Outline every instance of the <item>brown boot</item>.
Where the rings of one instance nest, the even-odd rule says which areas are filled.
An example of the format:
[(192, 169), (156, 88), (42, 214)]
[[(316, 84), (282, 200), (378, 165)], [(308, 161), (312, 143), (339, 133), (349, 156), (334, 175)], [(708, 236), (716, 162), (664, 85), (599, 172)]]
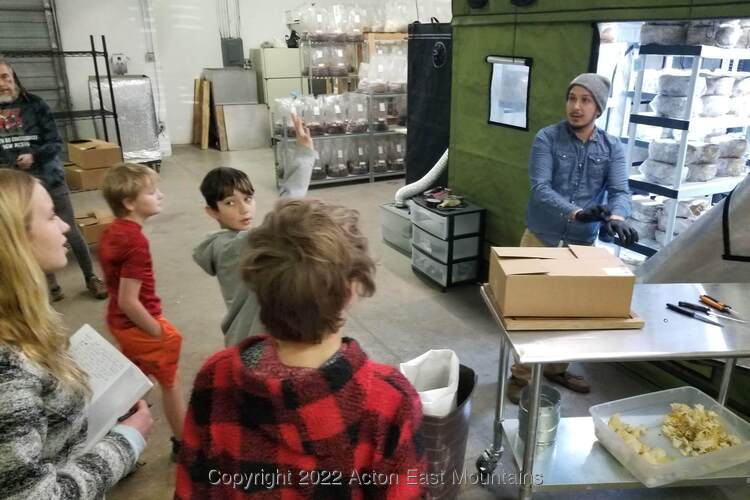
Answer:
[(525, 381), (520, 380), (514, 377), (510, 377), (508, 381), (506, 390), (506, 394), (509, 400), (514, 404), (518, 404), (520, 399), (520, 394), (523, 389), (527, 385)]
[(65, 295), (60, 286), (56, 284), (56, 286), (49, 288), (49, 299), (52, 303), (60, 301), (64, 299)]
[(578, 393), (589, 393), (591, 389), (590, 385), (583, 377), (567, 372), (556, 374), (545, 374), (545, 377), (549, 380)]
[(106, 287), (102, 280), (96, 276), (91, 276), (87, 281), (86, 285), (89, 291), (95, 298), (99, 300), (103, 300), (107, 298), (108, 294)]

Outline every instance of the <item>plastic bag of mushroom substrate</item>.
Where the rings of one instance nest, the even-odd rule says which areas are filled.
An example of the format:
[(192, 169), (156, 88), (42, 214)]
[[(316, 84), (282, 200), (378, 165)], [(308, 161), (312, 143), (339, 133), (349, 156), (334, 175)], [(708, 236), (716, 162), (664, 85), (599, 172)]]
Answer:
[(747, 160), (744, 158), (719, 158), (717, 165), (717, 176), (722, 177), (737, 177), (745, 175), (747, 171)]
[[(665, 96), (683, 97), (691, 95), (690, 86), (691, 72), (671, 72), (661, 74), (658, 79), (658, 93)], [(706, 93), (707, 87), (706, 79), (700, 75), (696, 80), (696, 95), (700, 96)]]
[(741, 134), (723, 134), (725, 135), (710, 137), (709, 142), (719, 145), (720, 155), (721, 158), (738, 158), (743, 156), (747, 152), (748, 146), (746, 137)]
[(674, 22), (652, 22), (650, 23), (644, 23), (641, 28), (640, 35), (640, 44), (644, 45), (649, 44), (672, 45), (685, 45), (687, 27), (686, 23)]
[(647, 196), (636, 195), (632, 197), (631, 204), (631, 218), (641, 222), (647, 223), (656, 222), (659, 214), (663, 208), (664, 204), (662, 199), (653, 199)]
[(645, 222), (632, 218), (628, 218), (627, 221), (630, 225), (633, 228), (637, 231), (640, 239), (648, 239), (655, 240), (655, 233), (657, 229), (657, 222)]
[[(649, 181), (665, 185), (673, 185), (675, 178), (676, 164), (661, 162), (648, 158), (639, 168), (641, 172)], [(680, 179), (684, 181), (688, 173), (688, 168), (683, 166)]]
[[(707, 143), (705, 142), (689, 141), (687, 148), (685, 162), (689, 164), (694, 163), (713, 163), (718, 160), (720, 151), (718, 144)], [(680, 141), (673, 139), (657, 139), (649, 144), (648, 152), (649, 158), (666, 163), (675, 163), (677, 162), (680, 145)]]
[(716, 177), (718, 169), (718, 163), (693, 163), (688, 166), (688, 173), (686, 179), (689, 182), (706, 182)]

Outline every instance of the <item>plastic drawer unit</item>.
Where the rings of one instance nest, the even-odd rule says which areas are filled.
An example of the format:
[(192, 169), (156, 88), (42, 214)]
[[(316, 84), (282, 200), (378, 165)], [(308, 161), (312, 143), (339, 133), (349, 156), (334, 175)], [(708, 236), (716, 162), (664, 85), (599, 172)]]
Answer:
[(408, 208), (398, 208), (392, 203), (380, 205), (382, 236), (384, 241), (398, 250), (409, 256), (411, 253), (411, 246), (412, 226)]
[(478, 268), (478, 259), (460, 262), (455, 262), (449, 265), (440, 263), (421, 252), (417, 247), (413, 247), (412, 252), (412, 263), (413, 269), (445, 288), (456, 284), (476, 281)]
[(411, 240), (412, 244), (426, 254), (443, 263), (470, 258), (476, 258), (479, 253), (480, 236), (473, 236), (458, 238), (451, 241), (442, 240), (415, 226), (412, 230)]
[(423, 200), (411, 199), (410, 203), (412, 223), (440, 239), (447, 240), (460, 236), (480, 234), (482, 227), (484, 210), (470, 203), (466, 208), (450, 210), (442, 210), (429, 208)]
[(418, 274), (427, 278), (444, 289), (457, 284), (477, 281), (478, 277), (483, 239), (485, 210), (471, 203), (460, 209), (445, 210), (429, 207), (422, 198), (415, 198), (409, 201), (412, 222), (411, 237), (412, 269)]

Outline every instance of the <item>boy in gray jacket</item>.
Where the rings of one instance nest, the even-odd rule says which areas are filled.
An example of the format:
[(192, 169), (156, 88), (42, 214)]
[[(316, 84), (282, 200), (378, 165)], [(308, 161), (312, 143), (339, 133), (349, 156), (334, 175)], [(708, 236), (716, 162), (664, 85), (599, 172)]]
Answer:
[[(249, 336), (267, 332), (260, 319), (260, 308), (254, 292), (242, 282), (239, 269), (239, 259), (246, 246), (246, 238), (255, 214), (254, 188), (246, 173), (233, 168), (219, 167), (212, 170), (205, 176), (200, 188), (206, 202), (206, 213), (220, 224), (221, 230), (208, 235), (193, 251), (194, 261), (210, 275), (217, 277), (228, 312), (222, 321), (221, 327), (227, 347), (235, 345)], [(313, 165), (318, 156), (309, 132), (297, 115), (291, 115), (296, 129), (297, 143), (294, 157), (280, 182), (280, 197), (303, 197), (307, 192)]]
[(233, 168), (219, 167), (210, 171), (202, 181), (200, 188), (206, 202), (205, 212), (219, 223), (221, 230), (208, 235), (193, 251), (193, 257), (196, 263), (210, 275), (218, 278), (222, 294), (228, 313), (222, 322), (222, 330), (225, 336), (225, 346), (232, 346), (251, 334), (264, 333), (259, 315), (260, 309), (254, 293), (242, 284), (239, 268), (240, 255), (245, 246), (246, 235), (251, 226), (255, 213), (254, 188), (246, 173)]

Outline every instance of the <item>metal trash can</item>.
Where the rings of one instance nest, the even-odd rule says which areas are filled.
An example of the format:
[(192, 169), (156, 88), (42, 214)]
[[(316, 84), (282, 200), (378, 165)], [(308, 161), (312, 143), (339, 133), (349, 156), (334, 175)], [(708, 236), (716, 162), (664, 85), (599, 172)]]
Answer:
[(456, 498), (461, 487), (460, 481), (453, 480), (462, 476), (468, 436), (471, 411), (471, 397), (477, 381), (477, 377), (474, 370), (464, 365), (459, 366), (459, 380), (457, 394), (457, 408), (445, 417), (437, 417), (425, 416), (423, 420), (423, 435), (427, 464), (427, 472), (430, 478), (443, 477), (439, 484), (432, 483), (428, 486), (427, 499), (452, 499)]

